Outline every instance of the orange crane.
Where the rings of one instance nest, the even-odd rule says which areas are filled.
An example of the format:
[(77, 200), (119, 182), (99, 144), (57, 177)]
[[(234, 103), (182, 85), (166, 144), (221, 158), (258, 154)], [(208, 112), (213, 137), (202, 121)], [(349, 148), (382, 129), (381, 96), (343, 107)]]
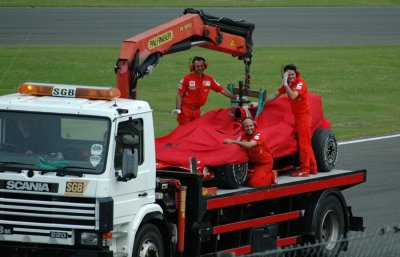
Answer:
[(190, 49), (192, 46), (197, 46), (226, 53), (244, 61), (245, 67), (245, 81), (244, 86), (246, 91), (250, 89), (250, 68), (253, 44), (252, 39), (252, 35), (255, 25), (243, 20), (235, 20), (225, 17), (216, 17), (206, 14), (202, 11), (189, 8), (184, 10), (183, 15), (177, 18), (132, 37), (124, 40), (115, 68), (117, 86), (121, 93), (121, 98), (137, 99), (137, 83), (138, 79), (148, 75), (157, 64), (159, 60), (163, 55), (170, 54)]

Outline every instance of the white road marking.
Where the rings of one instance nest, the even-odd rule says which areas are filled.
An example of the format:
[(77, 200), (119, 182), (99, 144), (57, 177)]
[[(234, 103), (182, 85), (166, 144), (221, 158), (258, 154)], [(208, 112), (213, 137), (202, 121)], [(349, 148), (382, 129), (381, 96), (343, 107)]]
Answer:
[(357, 140), (350, 141), (344, 142), (339, 142), (338, 145), (344, 145), (348, 144), (359, 143), (363, 142), (379, 140), (391, 138), (398, 137), (400, 137), (400, 134), (394, 134), (396, 135), (383, 136), (379, 137), (369, 138)]

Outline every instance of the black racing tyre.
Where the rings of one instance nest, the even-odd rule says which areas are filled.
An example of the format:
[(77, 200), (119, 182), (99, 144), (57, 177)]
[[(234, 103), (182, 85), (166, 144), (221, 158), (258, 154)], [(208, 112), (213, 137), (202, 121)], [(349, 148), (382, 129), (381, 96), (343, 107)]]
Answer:
[(242, 186), (246, 180), (247, 177), (248, 167), (247, 163), (241, 163), (243, 164), (225, 165), (219, 166), (212, 169), (214, 172), (217, 182), (217, 186), (220, 188), (230, 189), (234, 189), (238, 188)]
[(317, 245), (313, 250), (311, 256), (326, 257), (334, 257), (338, 256), (340, 252), (343, 248), (344, 244), (341, 240), (345, 238), (345, 221), (344, 212), (340, 202), (338, 198), (333, 195), (328, 195), (323, 201), (316, 211), (313, 219), (315, 219), (315, 227), (314, 236), (310, 242)]
[(136, 235), (133, 250), (132, 257), (164, 257), (164, 246), (162, 237), (160, 232), (158, 228), (153, 224), (149, 223), (140, 227)]
[(338, 146), (335, 135), (331, 130), (327, 129), (323, 129), (317, 128), (312, 137), (312, 146), (316, 160), (318, 172), (327, 172), (331, 171), (335, 167), (338, 155)]

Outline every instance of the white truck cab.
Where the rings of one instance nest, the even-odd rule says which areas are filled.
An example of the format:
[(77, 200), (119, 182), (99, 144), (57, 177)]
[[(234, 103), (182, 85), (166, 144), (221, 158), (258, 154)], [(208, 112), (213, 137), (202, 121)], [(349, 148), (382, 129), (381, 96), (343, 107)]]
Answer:
[[(25, 83), (20, 86), (17, 93), (0, 97), (0, 200), (2, 207), (0, 221), (0, 240), (7, 242), (23, 242), (72, 246), (79, 244), (100, 248), (108, 245), (116, 252), (126, 252), (134, 237), (123, 239), (123, 244), (115, 244), (117, 237), (123, 238), (123, 231), (132, 230), (148, 212), (161, 211), (160, 207), (154, 204), (156, 179), (152, 111), (147, 103), (142, 101), (117, 98), (119, 94), (118, 90), (111, 88), (32, 83)], [(28, 208), (30, 215), (25, 214)]]

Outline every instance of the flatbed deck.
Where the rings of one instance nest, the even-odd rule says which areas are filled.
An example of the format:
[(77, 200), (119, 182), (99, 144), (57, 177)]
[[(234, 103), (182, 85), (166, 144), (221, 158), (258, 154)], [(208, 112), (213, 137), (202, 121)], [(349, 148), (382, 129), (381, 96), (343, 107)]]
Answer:
[[(329, 172), (319, 173), (315, 175), (311, 175), (308, 177), (292, 177), (289, 172), (282, 172), (278, 174), (278, 185), (262, 188), (263, 190), (267, 188), (277, 188), (285, 186), (294, 185), (301, 183), (301, 184), (316, 181), (325, 180), (337, 177), (347, 176), (361, 173), (366, 174), (364, 170), (357, 171), (341, 170), (336, 170), (336, 169)], [(217, 189), (217, 195), (224, 195), (229, 194), (246, 191), (253, 191), (258, 189), (246, 186), (243, 186), (237, 189)], [(363, 180), (359, 183), (364, 182)]]
[[(320, 173), (306, 177), (294, 177), (290, 176), (290, 172), (281, 172), (278, 176), (278, 184), (276, 185), (259, 188), (254, 188), (246, 186), (243, 186), (237, 189), (217, 189), (215, 194), (211, 194), (201, 197), (208, 202), (218, 202), (217, 206), (221, 207), (226, 206), (233, 205), (237, 202), (238, 204), (250, 201), (250, 202), (260, 200), (277, 198), (332, 188), (337, 188), (341, 190), (348, 188), (366, 181), (366, 170), (349, 171), (347, 170), (333, 170), (329, 172)], [(157, 171), (158, 175), (165, 178), (169, 177), (179, 179), (183, 184), (188, 186), (188, 190), (200, 190), (203, 186), (201, 174), (193, 174), (188, 172), (166, 171)]]
[(337, 170), (330, 171), (332, 172), (318, 174), (307, 177), (291, 177), (290, 174), (278, 176), (278, 183), (277, 185), (259, 188), (242, 187), (238, 189), (218, 189), (217, 194), (204, 197), (208, 210), (241, 204), (271, 199), (275, 199), (323, 190), (331, 188), (337, 188), (341, 190), (348, 188), (366, 181), (366, 170), (353, 171)]

